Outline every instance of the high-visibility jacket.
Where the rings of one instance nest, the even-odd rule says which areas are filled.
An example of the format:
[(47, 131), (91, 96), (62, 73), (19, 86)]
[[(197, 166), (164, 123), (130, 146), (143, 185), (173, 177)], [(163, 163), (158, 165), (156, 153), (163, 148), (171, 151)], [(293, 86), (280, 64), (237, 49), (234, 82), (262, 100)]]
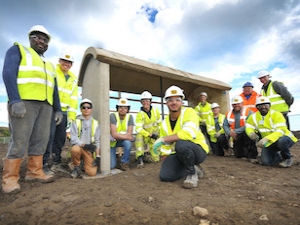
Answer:
[[(243, 107), (241, 110), (240, 115), (240, 119), (239, 123), (240, 127), (241, 127), (245, 126), (245, 122), (247, 117), (248, 117), (250, 110), (251, 109)], [(235, 115), (233, 111), (234, 110), (231, 110), (227, 112), (226, 117), (230, 126), (230, 127), (233, 131), (235, 128), (235, 123), (236, 123), (235, 119)]]
[(195, 110), (199, 116), (199, 122), (206, 121), (207, 117), (210, 115), (212, 115), (211, 104), (209, 102), (205, 102), (205, 103), (203, 106), (200, 101), (199, 103), (195, 108)]
[(283, 112), (287, 112), (289, 111), (289, 107), (288, 105), (282, 97), (274, 90), (273, 86), (273, 82), (271, 81), (268, 86), (267, 92), (264, 91), (264, 89), (261, 89), (261, 95), (269, 98), (271, 102), (271, 109), (278, 110), (276, 111)]
[[(182, 140), (187, 140), (200, 145), (205, 151), (206, 153), (210, 152), (204, 136), (200, 130), (199, 125), (199, 118), (197, 114), (193, 108), (186, 107), (182, 107), (180, 115), (177, 120), (176, 124), (173, 130), (172, 130), (170, 122), (169, 115), (168, 114), (162, 123), (160, 130), (160, 137), (163, 137), (175, 134)], [(173, 143), (166, 143), (162, 145), (160, 151), (161, 151), (161, 155), (167, 155), (174, 154), (175, 152), (175, 142)]]
[(55, 70), (53, 65), (47, 60), (43, 58), (32, 48), (24, 46), (18, 43), (15, 43), (19, 48), (21, 56), (21, 61), (19, 67), (18, 75), (17, 79), (18, 89), (20, 96), (21, 100), (30, 100), (47, 101), (51, 105), (53, 105), (53, 97), (55, 82)]
[(245, 93), (241, 93), (240, 95), (243, 99), (243, 107), (247, 107), (253, 112), (254, 112), (258, 111), (255, 105), (256, 103), (257, 98), (261, 96), (256, 92), (254, 91), (253, 90), (248, 100), (247, 98), (246, 98), (244, 94)]
[(287, 128), (285, 119), (281, 113), (275, 110), (270, 109), (266, 116), (263, 118), (259, 111), (249, 116), (249, 117), (246, 122), (246, 128), (245, 130), (247, 135), (249, 135), (253, 132), (261, 134), (262, 138), (266, 138), (269, 140), (266, 145), (266, 147), (267, 147), (274, 143), (281, 137), (285, 135), (291, 138), (293, 142), (297, 142), (298, 140), (288, 128)]
[(56, 68), (57, 81), (59, 97), (62, 111), (64, 112), (68, 111), (68, 118), (74, 121), (76, 118), (78, 103), (78, 92), (77, 77), (70, 71), (68, 71), (68, 75), (71, 76), (66, 81), (64, 73), (60, 70), (60, 65), (58, 64)]
[[(207, 127), (207, 131), (210, 136), (210, 141), (215, 143), (217, 142), (217, 138), (214, 136), (217, 132), (215, 128), (215, 122), (214, 115), (211, 115), (207, 118), (206, 123)], [(225, 134), (224, 127), (223, 129), (223, 124), (225, 119), (225, 115), (220, 113), (218, 116), (218, 122), (221, 129), (218, 132), (222, 133), (220, 134)]]
[[(128, 112), (126, 115), (123, 121), (120, 120), (119, 114), (120, 113), (116, 112), (114, 114), (116, 118), (116, 125), (117, 133), (122, 134), (126, 134), (128, 129), (128, 123), (130, 118), (130, 114)], [(110, 147), (114, 147), (116, 145), (117, 141), (112, 141), (114, 142), (110, 142)]]
[(153, 131), (158, 131), (158, 129), (161, 123), (160, 113), (158, 109), (152, 107), (151, 111), (151, 115), (150, 119), (146, 112), (142, 111), (142, 110), (137, 114), (136, 118), (135, 129), (137, 133), (143, 135), (144, 137), (148, 137), (150, 133), (153, 133)]

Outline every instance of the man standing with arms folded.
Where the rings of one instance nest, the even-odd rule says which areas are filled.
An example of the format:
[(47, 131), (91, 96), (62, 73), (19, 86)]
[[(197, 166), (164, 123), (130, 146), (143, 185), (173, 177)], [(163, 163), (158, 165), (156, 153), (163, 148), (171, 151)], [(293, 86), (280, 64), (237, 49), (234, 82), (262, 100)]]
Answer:
[(288, 114), (290, 106), (294, 103), (294, 98), (291, 94), (283, 84), (282, 82), (275, 81), (271, 81), (270, 79), (271, 77), (269, 72), (265, 70), (263, 70), (258, 73), (258, 78), (261, 82), (263, 85), (261, 91), (261, 95), (264, 96), (268, 97), (271, 102), (271, 109), (281, 112), (286, 120), (287, 128), (290, 129)]
[(250, 116), (247, 120), (246, 127), (246, 133), (252, 140), (257, 142), (257, 146), (262, 148), (261, 157), (262, 164), (268, 166), (274, 166), (278, 165), (285, 168), (292, 166), (293, 160), (290, 151), (290, 149), (298, 140), (287, 127), (285, 119), (283, 115), (279, 112), (271, 109), (271, 102), (266, 96), (262, 96), (257, 100), (256, 105), (258, 111)]
[(8, 147), (8, 151), (4, 161), (4, 165), (2, 181), (2, 188), (5, 194), (21, 188), (18, 182), (20, 176), (19, 173), (23, 155), (25, 155), (26, 149), (28, 149), (28, 157), (27, 170), (25, 180), (51, 181), (52, 176), (45, 175), (42, 168), (43, 164), (42, 159), (46, 149), (50, 134), (50, 126), (53, 113), (57, 125), (61, 123), (62, 117), (55, 76), (55, 70), (52, 64), (44, 57), (44, 53), (47, 51), (49, 42), (51, 37), (46, 28), (41, 25), (35, 25), (28, 31), (30, 47), (26, 47), (18, 43), (16, 43), (7, 51), (3, 69), (3, 78), (8, 96), (9, 100), (8, 104), (9, 124), (11, 135), (11, 140)]
[(135, 140), (136, 156), (137, 162), (138, 160), (137, 168), (143, 168), (144, 166), (143, 160), (144, 152), (144, 145), (149, 143), (149, 149), (150, 153), (145, 160), (149, 162), (159, 162), (159, 154), (154, 153), (153, 148), (153, 144), (158, 137), (159, 133), (159, 126), (161, 122), (160, 114), (159, 110), (151, 106), (152, 95), (149, 91), (144, 91), (141, 95), (141, 105), (142, 103), (141, 111), (137, 114), (136, 119), (136, 130), (137, 134)]
[[(56, 126), (54, 119), (52, 121), (49, 142), (47, 148), (43, 158), (43, 169), (46, 174), (52, 174), (57, 171), (66, 172), (61, 165), (61, 155), (62, 149), (65, 143), (66, 137), (66, 126), (76, 119), (77, 110), (78, 104), (78, 93), (77, 78), (70, 70), (74, 62), (74, 57), (68, 50), (63, 50), (59, 58), (59, 63), (56, 68), (57, 82), (58, 88), (61, 107), (63, 115), (63, 119), (62, 123)], [(48, 160), (50, 155), (52, 149), (52, 166), (50, 171), (48, 165)]]
[(184, 95), (182, 89), (176, 86), (171, 86), (166, 90), (164, 99), (165, 99), (170, 114), (163, 120), (160, 130), (160, 138), (156, 140), (153, 147), (155, 152), (156, 152), (160, 146), (160, 152), (163, 161), (159, 176), (161, 181), (171, 182), (185, 177), (183, 184), (183, 188), (194, 188), (198, 186), (198, 178), (203, 178), (204, 174), (199, 164), (205, 160), (209, 150), (208, 145), (206, 144), (204, 136), (199, 128), (199, 118), (193, 108), (187, 107), (183, 107), (183, 103)]

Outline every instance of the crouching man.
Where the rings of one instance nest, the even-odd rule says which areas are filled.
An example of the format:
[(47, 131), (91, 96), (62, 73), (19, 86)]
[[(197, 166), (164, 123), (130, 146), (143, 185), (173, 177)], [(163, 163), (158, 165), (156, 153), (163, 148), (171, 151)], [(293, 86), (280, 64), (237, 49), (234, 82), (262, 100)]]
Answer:
[(184, 95), (182, 89), (176, 86), (172, 86), (167, 89), (164, 97), (169, 111), (169, 113), (164, 120), (160, 128), (160, 138), (156, 140), (153, 146), (154, 152), (158, 152), (159, 146), (163, 161), (159, 175), (161, 181), (171, 182), (185, 177), (183, 184), (183, 188), (194, 188), (198, 186), (198, 178), (203, 178), (204, 174), (200, 166), (200, 163), (204, 162), (209, 151), (208, 145), (206, 144), (204, 135), (202, 133), (199, 128), (199, 117), (194, 109), (187, 107), (183, 107), (183, 103)]
[(268, 166), (274, 166), (278, 165), (285, 168), (292, 166), (293, 160), (290, 151), (290, 149), (298, 140), (287, 127), (285, 118), (281, 113), (270, 108), (271, 106), (271, 101), (266, 97), (262, 96), (257, 99), (256, 104), (257, 112), (253, 114), (247, 119), (246, 124), (246, 133), (253, 141), (257, 141), (257, 147), (262, 147), (261, 158), (262, 164)]
[(100, 163), (100, 129), (98, 121), (91, 116), (92, 110), (93, 105), (91, 100), (84, 98), (80, 105), (81, 115), (77, 116), (76, 121), (71, 124), (70, 132), (71, 134), (71, 145), (72, 143), (71, 152), (71, 158), (74, 168), (71, 173), (72, 178), (78, 178), (81, 174), (81, 158), (83, 161), (83, 168), (86, 174), (90, 176), (94, 176), (97, 172), (97, 168)]

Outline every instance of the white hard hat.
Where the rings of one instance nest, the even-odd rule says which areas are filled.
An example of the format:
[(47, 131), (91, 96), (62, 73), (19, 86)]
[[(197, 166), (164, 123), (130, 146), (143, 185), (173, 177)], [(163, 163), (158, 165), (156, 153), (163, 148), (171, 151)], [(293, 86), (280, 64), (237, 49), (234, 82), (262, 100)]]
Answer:
[(270, 75), (270, 74), (267, 70), (263, 70), (259, 72), (257, 76), (258, 79), (265, 76)]
[(92, 107), (92, 101), (90, 99), (86, 98), (85, 98), (81, 101), (80, 106), (81, 106), (85, 103), (89, 103)]
[(117, 106), (130, 106), (127, 99), (126, 98), (123, 98), (119, 99)]
[(211, 106), (212, 109), (218, 107), (220, 107), (218, 103), (212, 103)]
[(74, 55), (68, 50), (63, 50), (60, 55), (59, 58), (59, 59), (63, 59), (69, 61), (74, 62)]
[(256, 105), (265, 104), (271, 104), (271, 102), (268, 97), (262, 96), (258, 98), (257, 97), (256, 104), (254, 105), (258, 106)]
[(152, 94), (150, 92), (146, 91), (144, 91), (141, 95), (141, 100), (144, 99), (152, 99)]
[(30, 36), (32, 32), (40, 32), (45, 34), (45, 36), (46, 34), (50, 42), (51, 37), (48, 31), (44, 26), (40, 25), (35, 25), (33, 26), (32, 26), (28, 32), (29, 37)]
[(169, 97), (176, 96), (180, 96), (183, 100), (185, 96), (185, 94), (184, 96), (183, 91), (182, 89), (178, 87), (173, 85), (173, 86), (170, 87), (166, 90), (164, 98), (165, 99)]
[(208, 97), (207, 93), (206, 92), (202, 92), (198, 95), (201, 96), (202, 95)]
[(231, 104), (236, 104), (243, 103), (243, 98), (240, 96), (236, 96), (232, 98)]

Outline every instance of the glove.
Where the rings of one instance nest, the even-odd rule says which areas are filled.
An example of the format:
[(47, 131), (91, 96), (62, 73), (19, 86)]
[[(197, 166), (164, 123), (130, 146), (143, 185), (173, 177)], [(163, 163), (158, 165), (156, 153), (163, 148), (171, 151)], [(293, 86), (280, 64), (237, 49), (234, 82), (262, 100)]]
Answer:
[(160, 137), (162, 138), (159, 138), (155, 141), (153, 145), (153, 149), (155, 154), (159, 154), (158, 153), (157, 149), (165, 142), (164, 139), (165, 138)]
[(155, 140), (159, 139), (158, 138), (158, 135), (157, 134), (153, 134), (149, 137)]
[(88, 151), (92, 153), (95, 152), (96, 148), (96, 146), (92, 144), (85, 144), (83, 148), (83, 149)]
[(110, 134), (110, 142), (113, 142), (117, 140), (115, 139), (114, 139)]
[(99, 167), (100, 165), (100, 156), (97, 156), (95, 160), (92, 162), (92, 166), (96, 166)]
[(206, 126), (206, 123), (203, 119), (201, 122), (201, 125)]
[(63, 116), (62, 112), (58, 112), (60, 111), (56, 112), (55, 113), (55, 117), (56, 125), (59, 125), (62, 121), (63, 120)]
[(21, 118), (23, 118), (26, 112), (26, 108), (24, 103), (22, 100), (21, 102), (17, 102), (11, 105), (11, 116)]
[(217, 138), (221, 135), (221, 134), (220, 130), (219, 132), (218, 132), (213, 136)]
[(265, 146), (269, 140), (266, 138), (262, 138), (262, 139), (258, 141), (256, 145), (257, 147), (261, 147), (261, 148)]
[(252, 132), (249, 134), (249, 138), (254, 141), (258, 141), (259, 140), (259, 136), (254, 132)]

